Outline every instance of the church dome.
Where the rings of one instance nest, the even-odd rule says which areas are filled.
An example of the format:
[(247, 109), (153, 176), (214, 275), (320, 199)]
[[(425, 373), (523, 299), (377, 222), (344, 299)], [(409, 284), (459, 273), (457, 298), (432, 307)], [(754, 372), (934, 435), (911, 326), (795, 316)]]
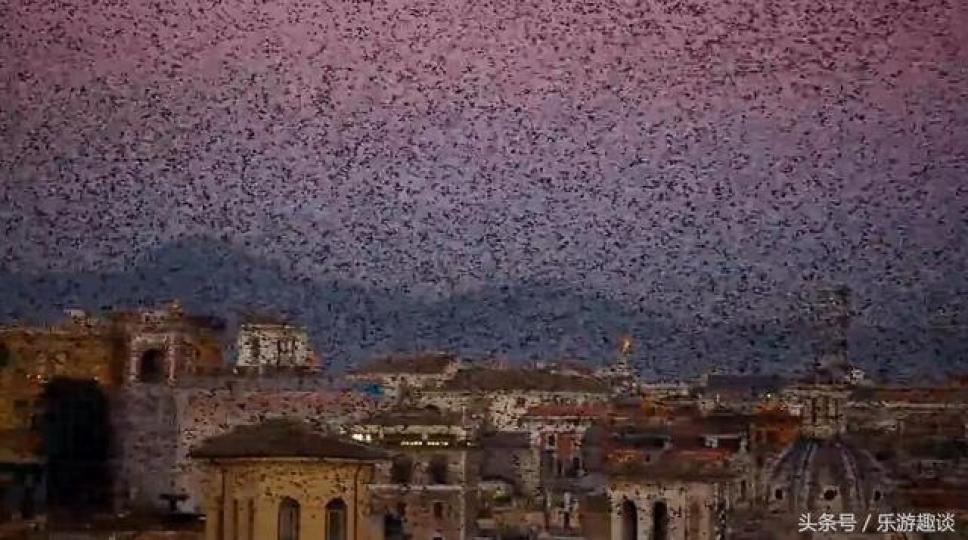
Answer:
[(887, 484), (887, 478), (882, 468), (870, 454), (841, 437), (837, 436), (829, 439), (800, 438), (785, 449), (775, 463), (770, 473), (767, 488), (770, 509), (779, 511), (828, 513), (858, 512), (883, 506)]

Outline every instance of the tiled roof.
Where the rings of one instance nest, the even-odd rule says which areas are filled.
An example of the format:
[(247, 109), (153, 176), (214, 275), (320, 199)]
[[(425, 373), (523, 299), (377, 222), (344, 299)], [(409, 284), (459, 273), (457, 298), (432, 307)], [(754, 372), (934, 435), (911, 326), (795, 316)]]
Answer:
[(445, 412), (432, 408), (424, 408), (422, 409), (400, 409), (377, 412), (364, 421), (363, 425), (398, 426), (396, 425), (419, 426), (459, 425), (461, 421), (460, 414)]
[(609, 412), (610, 408), (604, 404), (587, 404), (571, 405), (565, 404), (559, 405), (553, 404), (537, 405), (529, 409), (525, 415), (531, 417), (587, 417), (592, 418), (604, 416)]
[(564, 374), (546, 370), (520, 368), (498, 369), (485, 369), (476, 368), (460, 371), (453, 378), (442, 385), (442, 389), (454, 391), (474, 391), (489, 392), (512, 391), (568, 392), (609, 393), (609, 388), (603, 381), (590, 377)]
[(456, 355), (448, 353), (428, 353), (426, 354), (383, 358), (375, 360), (355, 371), (356, 374), (409, 374), (430, 375), (443, 373), (451, 365), (457, 361)]
[(621, 463), (611, 463), (607, 465), (606, 470), (610, 476), (622, 478), (640, 478), (652, 480), (710, 481), (728, 479), (735, 477), (737, 473), (729, 466), (727, 458), (731, 455), (731, 451), (720, 449), (705, 449), (701, 450), (681, 451), (672, 450), (662, 453), (657, 460), (648, 463), (638, 460)]
[(369, 461), (385, 459), (388, 454), (376, 448), (341, 438), (314, 432), (306, 423), (285, 419), (274, 419), (255, 425), (241, 426), (226, 434), (208, 439), (191, 452), (191, 456), (197, 458), (296, 457), (346, 459), (352, 460)]

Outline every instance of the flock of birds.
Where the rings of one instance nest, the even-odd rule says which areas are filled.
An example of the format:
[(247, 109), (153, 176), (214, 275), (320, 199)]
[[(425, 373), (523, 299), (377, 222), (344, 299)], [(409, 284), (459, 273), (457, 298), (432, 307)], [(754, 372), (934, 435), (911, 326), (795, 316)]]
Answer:
[[(585, 357), (605, 355), (598, 340), (657, 319), (683, 335), (796, 318), (792, 296), (819, 283), (847, 283), (854, 289), (861, 320), (887, 334), (926, 335), (933, 312), (953, 313), (949, 327), (964, 329), (968, 249), (968, 6), (957, 0), (669, 0), (549, 1), (315, 0), (168, 2), (157, 0), (10, 0), (0, 11), (0, 221), (3, 237), (0, 284), (10, 298), (5, 313), (22, 315), (69, 300), (71, 283), (87, 290), (78, 302), (133, 302), (132, 283), (215, 311), (259, 299), (270, 309), (296, 310), (322, 335), (337, 327), (379, 329), (323, 344), (332, 358), (360, 345), (414, 347), (418, 337), (512, 356), (532, 334), (547, 348), (590, 326), (604, 326), (559, 350)], [(874, 339), (868, 358), (911, 358), (909, 364), (968, 360), (955, 338), (935, 352), (913, 337), (922, 355)], [(147, 264), (157, 252), (188, 238), (247, 256), (219, 262), (210, 257)], [(407, 309), (380, 305), (413, 303), (433, 324), (410, 328), (420, 336), (386, 338), (385, 327), (407, 319)], [(547, 305), (503, 316), (529, 287)], [(279, 272), (283, 284), (254, 270), (250, 256)], [(451, 320), (446, 313), (463, 305), (486, 314)], [(189, 282), (169, 265), (199, 265)], [(327, 297), (353, 315), (331, 315)], [(683, 338), (676, 355), (690, 357), (690, 338)], [(710, 363), (730, 364), (737, 355), (725, 352)], [(268, 286), (289, 287), (287, 294), (266, 292)]]

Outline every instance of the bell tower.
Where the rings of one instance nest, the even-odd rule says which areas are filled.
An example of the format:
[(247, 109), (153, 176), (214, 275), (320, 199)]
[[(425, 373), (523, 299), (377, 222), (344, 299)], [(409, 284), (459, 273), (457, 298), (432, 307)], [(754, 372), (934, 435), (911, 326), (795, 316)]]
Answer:
[(848, 332), (852, 321), (851, 304), (851, 290), (847, 286), (822, 287), (817, 290), (811, 305), (812, 340), (813, 370), (818, 376), (823, 372), (830, 372), (829, 375), (836, 377), (847, 374), (850, 368), (848, 357)]

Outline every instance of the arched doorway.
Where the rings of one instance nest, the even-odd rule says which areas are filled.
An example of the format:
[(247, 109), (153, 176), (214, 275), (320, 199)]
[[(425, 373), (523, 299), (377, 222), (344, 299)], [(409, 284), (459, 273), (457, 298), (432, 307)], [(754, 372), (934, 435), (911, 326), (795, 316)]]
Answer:
[(663, 501), (658, 501), (653, 504), (652, 519), (652, 540), (667, 540), (668, 524), (669, 517), (667, 504)]
[(622, 526), (622, 540), (638, 540), (638, 509), (633, 501), (625, 499), (620, 507), (620, 511)]
[(325, 540), (346, 540), (347, 536), (347, 507), (345, 503), (342, 499), (334, 499), (327, 504), (325, 510), (325, 521), (326, 533)]
[(164, 377), (164, 350), (153, 348), (142, 353), (138, 363), (138, 381), (145, 383), (157, 383), (162, 381)]

